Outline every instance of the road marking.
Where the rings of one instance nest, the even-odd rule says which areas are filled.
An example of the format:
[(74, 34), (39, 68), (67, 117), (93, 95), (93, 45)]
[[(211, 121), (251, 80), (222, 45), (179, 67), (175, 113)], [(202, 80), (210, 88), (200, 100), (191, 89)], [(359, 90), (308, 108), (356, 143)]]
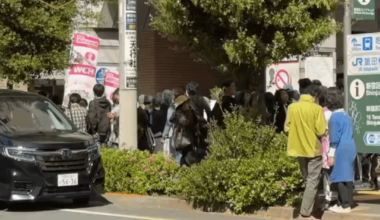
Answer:
[(98, 215), (114, 217), (124, 218), (131, 219), (148, 220), (174, 220), (172, 219), (167, 219), (150, 217), (142, 216), (130, 215), (116, 214), (100, 212), (87, 211), (83, 210), (69, 209), (60, 209), (60, 211), (67, 212), (78, 213), (94, 215)]

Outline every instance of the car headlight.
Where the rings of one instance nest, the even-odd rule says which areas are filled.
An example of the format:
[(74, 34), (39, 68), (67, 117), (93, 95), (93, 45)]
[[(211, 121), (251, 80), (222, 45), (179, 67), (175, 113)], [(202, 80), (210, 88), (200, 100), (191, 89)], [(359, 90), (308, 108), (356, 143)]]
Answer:
[(36, 159), (34, 155), (33, 151), (27, 150), (21, 147), (16, 147), (18, 148), (12, 147), (5, 147), (3, 153), (4, 156), (20, 161), (35, 162)]
[(92, 161), (96, 159), (100, 156), (100, 150), (98, 144), (95, 144), (89, 147), (88, 148), (88, 156), (89, 161)]
[(100, 155), (100, 151), (99, 147), (100, 148), (98, 144), (95, 143), (93, 144), (87, 148), (88, 154), (88, 163), (87, 172), (90, 173), (91, 173), (91, 172), (93, 165), (94, 160), (98, 158)]

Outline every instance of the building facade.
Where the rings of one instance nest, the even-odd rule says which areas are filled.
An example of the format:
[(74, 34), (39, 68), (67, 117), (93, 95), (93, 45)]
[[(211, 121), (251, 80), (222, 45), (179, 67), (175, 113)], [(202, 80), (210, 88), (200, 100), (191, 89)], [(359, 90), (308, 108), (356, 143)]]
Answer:
[[(184, 86), (191, 81), (195, 81), (199, 83), (201, 88), (201, 92), (205, 95), (209, 95), (209, 90), (215, 85), (219, 85), (223, 81), (232, 77), (218, 72), (205, 63), (195, 62), (187, 53), (173, 50), (173, 44), (161, 36), (149, 26), (149, 15), (153, 12), (152, 8), (145, 4), (145, 1), (137, 1), (138, 47), (139, 47), (138, 56), (139, 67), (138, 72), (138, 93), (154, 95), (166, 89), (170, 89), (176, 86)], [(103, 15), (103, 20), (79, 31), (101, 38), (101, 42), (97, 65), (100, 68), (104, 67), (118, 70), (119, 66), (118, 18), (118, 4), (105, 3), (97, 7), (93, 7), (92, 10)], [(331, 72), (334, 81), (343, 76), (343, 41), (342, 34), (340, 33), (330, 37), (323, 42), (311, 53), (310, 57), (331, 57), (333, 61), (333, 66)], [(51, 76), (43, 77), (39, 80), (35, 80), (34, 84), (29, 86), (29, 91), (45, 90), (54, 95), (63, 96), (64, 82), (65, 77), (64, 73), (58, 73)], [(376, 32), (380, 31), (378, 14), (380, 6), (380, 2), (376, 2), (377, 12), (376, 20), (372, 21), (360, 21), (353, 24), (352, 33), (359, 33)], [(291, 62), (299, 62), (299, 70), (295, 78), (313, 77), (307, 74), (307, 70), (305, 67), (305, 59), (296, 56)], [(335, 13), (337, 22), (342, 22), (343, 14), (343, 8), (338, 8)]]

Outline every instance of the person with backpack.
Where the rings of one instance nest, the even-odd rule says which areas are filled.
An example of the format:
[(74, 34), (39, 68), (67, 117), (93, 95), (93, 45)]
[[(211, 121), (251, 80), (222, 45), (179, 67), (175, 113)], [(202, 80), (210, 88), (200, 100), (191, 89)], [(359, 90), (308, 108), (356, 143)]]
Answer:
[(105, 92), (105, 87), (101, 84), (96, 84), (93, 88), (94, 96), (95, 96), (94, 100), (90, 101), (89, 106), (88, 114), (89, 126), (89, 133), (94, 136), (98, 138), (100, 144), (106, 143), (108, 134), (110, 130), (110, 119), (108, 118), (108, 114), (112, 109), (112, 105), (106, 97)]

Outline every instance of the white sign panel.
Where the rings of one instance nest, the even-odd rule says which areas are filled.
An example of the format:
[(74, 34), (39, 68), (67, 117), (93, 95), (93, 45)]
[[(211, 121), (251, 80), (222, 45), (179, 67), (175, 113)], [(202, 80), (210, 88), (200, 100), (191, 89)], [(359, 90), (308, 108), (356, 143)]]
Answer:
[(125, 41), (126, 52), (125, 57), (126, 55), (126, 73), (124, 74), (131, 76), (136, 76), (137, 74), (137, 42), (136, 31), (132, 30), (127, 30), (126, 33), (126, 43)]
[(367, 53), (380, 52), (380, 33), (372, 33), (370, 34), (350, 35), (348, 37), (348, 49), (347, 53), (350, 54)]
[(332, 57), (307, 57), (305, 61), (305, 76), (306, 78), (310, 78), (312, 80), (319, 80), (322, 84), (323, 86), (330, 87), (334, 86), (333, 61), (334, 62)]
[(358, 75), (365, 74), (363, 75), (370, 74), (378, 74), (380, 71), (380, 55), (361, 55), (356, 56), (352, 56), (349, 58), (348, 65), (348, 75)]
[(125, 60), (126, 64), (125, 75), (130, 76), (137, 76), (137, 52), (138, 48), (137, 43), (136, 20), (136, 0), (127, 0), (126, 3), (126, 15), (125, 46)]

